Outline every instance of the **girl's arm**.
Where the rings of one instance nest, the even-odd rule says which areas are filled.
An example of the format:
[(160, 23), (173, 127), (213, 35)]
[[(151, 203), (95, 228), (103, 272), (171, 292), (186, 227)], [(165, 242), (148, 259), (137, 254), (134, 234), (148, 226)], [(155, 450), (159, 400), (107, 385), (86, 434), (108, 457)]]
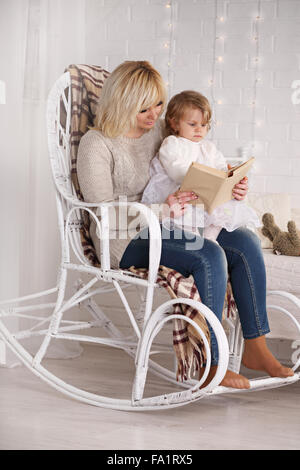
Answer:
[(181, 151), (179, 142), (176, 136), (170, 136), (164, 140), (160, 148), (159, 153), (159, 158), (160, 162), (164, 168), (169, 177), (178, 184), (181, 184), (184, 177), (191, 163)]

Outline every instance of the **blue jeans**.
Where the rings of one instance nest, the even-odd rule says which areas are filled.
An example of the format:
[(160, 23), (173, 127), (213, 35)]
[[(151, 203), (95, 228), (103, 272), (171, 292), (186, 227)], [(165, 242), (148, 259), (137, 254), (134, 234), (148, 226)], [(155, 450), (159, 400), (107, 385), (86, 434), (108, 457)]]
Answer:
[[(192, 274), (200, 295), (201, 301), (214, 312), (221, 322), (227, 282), (229, 276), (240, 319), (244, 339), (256, 338), (270, 332), (266, 309), (266, 280), (265, 267), (259, 239), (253, 232), (245, 228), (239, 228), (232, 232), (222, 229), (217, 239), (218, 244), (210, 240), (199, 237), (195, 235), (193, 240), (200, 243), (197, 249), (187, 249), (187, 246), (193, 247), (191, 236), (178, 229), (170, 232), (162, 228), (162, 250), (160, 264), (180, 272), (183, 276), (188, 277)], [(142, 267), (148, 267), (149, 249), (148, 229), (145, 229), (130, 242), (124, 253), (120, 263), (120, 268), (125, 269), (131, 266)], [(218, 347), (214, 333), (209, 325), (211, 336), (212, 365), (216, 365), (218, 361)]]

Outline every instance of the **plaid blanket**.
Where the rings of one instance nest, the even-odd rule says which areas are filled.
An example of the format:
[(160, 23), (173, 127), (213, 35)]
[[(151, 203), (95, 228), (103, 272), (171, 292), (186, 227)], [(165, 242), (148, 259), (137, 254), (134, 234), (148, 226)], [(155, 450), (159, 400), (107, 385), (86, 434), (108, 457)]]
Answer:
[[(77, 175), (77, 153), (81, 137), (87, 132), (88, 128), (93, 126), (96, 115), (97, 102), (105, 79), (110, 73), (99, 66), (77, 65), (70, 65), (65, 71), (69, 71), (71, 78), (71, 96), (72, 102), (70, 144), (71, 162), (71, 178), (77, 196), (79, 200), (84, 201), (80, 188)], [(81, 241), (83, 248), (84, 254), (94, 266), (100, 266), (92, 240), (89, 233), (90, 221), (89, 214), (85, 211), (81, 211), (83, 225), (80, 230)], [(64, 118), (62, 113), (62, 120)]]
[[(78, 146), (81, 138), (93, 123), (96, 113), (97, 102), (104, 80), (110, 74), (99, 66), (77, 65), (70, 65), (66, 70), (71, 74), (72, 113), (71, 120), (71, 140), (70, 144), (71, 154), (72, 181), (78, 198), (84, 200), (79, 186), (76, 167)], [(174, 319), (173, 330), (173, 344), (177, 359), (177, 380), (185, 380), (193, 376), (207, 360), (203, 340), (191, 324), (179, 319)], [(202, 302), (192, 276), (186, 278), (179, 273), (164, 266), (160, 266), (157, 279), (157, 283), (166, 289), (171, 298), (189, 298)], [(86, 212), (82, 210), (83, 227), (81, 231), (81, 241), (85, 255), (94, 266), (100, 266), (89, 232), (90, 221)], [(200, 312), (185, 304), (174, 304), (173, 312), (185, 315), (192, 319), (199, 325), (210, 345), (210, 333), (205, 319)], [(232, 316), (236, 309), (230, 284), (229, 282), (224, 304), (223, 315)], [(130, 271), (136, 275), (145, 279), (149, 276), (147, 269), (137, 269), (131, 266)]]

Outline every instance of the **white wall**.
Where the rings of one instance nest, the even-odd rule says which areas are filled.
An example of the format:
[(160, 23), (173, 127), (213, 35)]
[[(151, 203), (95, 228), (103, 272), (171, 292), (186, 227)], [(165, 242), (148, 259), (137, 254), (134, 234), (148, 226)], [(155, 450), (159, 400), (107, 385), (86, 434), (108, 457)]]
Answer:
[[(20, 243), (20, 225), (24, 199), (22, 183), (24, 168), (22, 158), (22, 148), (21, 141), (22, 115), (16, 111), (22, 99), (22, 85), (21, 74), (16, 74), (16, 70), (22, 71), (21, 40), (23, 32), (22, 25), (22, 9), (19, 10), (19, 15), (14, 15), (15, 0), (1, 4), (0, 25), (0, 79), (5, 82), (6, 100), (6, 104), (0, 104), (0, 133), (1, 139), (0, 166), (0, 198), (1, 220), (0, 251), (0, 298), (5, 298), (4, 294), (10, 297), (16, 297), (19, 292), (19, 265)], [(19, 41), (7, 41), (13, 24), (20, 39)]]
[[(257, 157), (256, 172), (252, 179), (252, 191), (291, 193), (293, 206), (300, 207), (300, 104), (292, 104), (292, 82), (300, 79), (300, 0), (247, 0), (243, 1), (229, 0), (178, 0), (170, 2), (166, 0), (124, 0), (120, 1), (108, 0), (86, 2), (86, 17), (90, 25), (86, 32), (86, 59), (88, 63), (103, 64), (109, 71), (125, 59), (146, 59), (152, 62), (170, 83), (170, 94), (191, 88), (201, 91), (213, 102), (216, 122), (212, 135), (227, 158), (239, 157), (241, 147), (249, 147), (249, 152)], [(259, 9), (261, 4), (260, 19), (256, 19)], [(209, 84), (214, 74), (214, 85)], [(256, 94), (256, 105), (252, 104)], [(170, 47), (165, 47), (172, 39)], [(167, 7), (168, 2), (172, 4), (171, 8)], [(259, 62), (255, 61), (258, 52)]]

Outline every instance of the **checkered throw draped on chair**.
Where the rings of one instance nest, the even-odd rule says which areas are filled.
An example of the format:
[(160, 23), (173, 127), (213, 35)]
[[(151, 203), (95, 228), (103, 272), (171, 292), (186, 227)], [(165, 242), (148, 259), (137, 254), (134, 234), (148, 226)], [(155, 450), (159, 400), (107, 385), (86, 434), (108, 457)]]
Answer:
[[(72, 181), (78, 198), (84, 200), (79, 186), (77, 174), (77, 155), (80, 139), (87, 131), (89, 126), (93, 126), (96, 113), (97, 102), (105, 79), (109, 76), (109, 72), (98, 66), (78, 65), (70, 65), (66, 70), (71, 74), (72, 113), (71, 120), (71, 140), (70, 144), (71, 152)], [(173, 319), (173, 344), (177, 359), (177, 380), (185, 380), (193, 376), (206, 362), (206, 353), (203, 340), (191, 324), (179, 319)], [(171, 298), (187, 298), (201, 301), (200, 297), (192, 276), (186, 278), (179, 273), (164, 266), (160, 266), (156, 282), (167, 290)], [(81, 240), (85, 255), (94, 266), (100, 266), (89, 232), (90, 221), (87, 213), (82, 211), (83, 227), (81, 231)], [(206, 321), (199, 311), (185, 304), (174, 304), (173, 313), (185, 315), (192, 319), (199, 325), (210, 344), (210, 335)], [(233, 316), (236, 309), (230, 283), (228, 283), (223, 312), (225, 316)], [(145, 279), (148, 275), (148, 270), (131, 267), (130, 271), (136, 275)]]

